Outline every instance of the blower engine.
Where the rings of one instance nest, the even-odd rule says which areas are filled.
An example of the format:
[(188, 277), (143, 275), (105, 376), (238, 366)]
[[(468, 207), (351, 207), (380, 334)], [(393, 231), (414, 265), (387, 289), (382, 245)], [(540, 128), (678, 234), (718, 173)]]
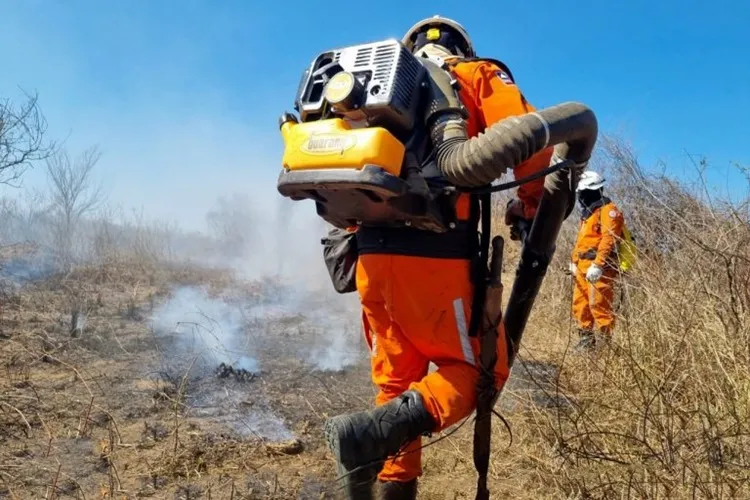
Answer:
[(300, 118), (285, 112), (279, 122), (284, 142), (283, 167), (276, 187), (281, 194), (294, 200), (310, 199), (315, 202), (318, 215), (334, 226), (344, 228), (370, 223), (389, 226), (408, 226), (440, 232), (447, 230), (453, 215), (447, 211), (445, 201), (456, 195), (439, 176), (425, 176), (421, 168), (427, 141), (422, 122), (427, 101), (424, 97), (429, 75), (423, 63), (398, 40), (387, 40), (328, 51), (318, 55), (303, 75), (297, 93), (295, 106)]

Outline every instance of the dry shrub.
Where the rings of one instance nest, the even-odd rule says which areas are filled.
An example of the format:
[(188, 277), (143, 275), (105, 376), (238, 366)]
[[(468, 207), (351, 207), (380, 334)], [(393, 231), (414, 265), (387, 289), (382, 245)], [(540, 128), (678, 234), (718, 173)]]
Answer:
[[(525, 442), (514, 447), (516, 452), (531, 457), (536, 470), (528, 471), (543, 483), (548, 497), (607, 498), (704, 498), (747, 497), (750, 493), (750, 250), (750, 217), (747, 200), (732, 202), (713, 197), (702, 181), (689, 186), (665, 175), (646, 175), (627, 145), (607, 139), (602, 163), (595, 168), (605, 170), (611, 182), (608, 193), (625, 212), (626, 222), (638, 238), (639, 260), (636, 269), (621, 281), (618, 326), (612, 343), (591, 355), (574, 355), (569, 348), (575, 339), (558, 326), (569, 323), (571, 281), (557, 270), (566, 265), (577, 216), (571, 216), (544, 286), (522, 350), (522, 358), (539, 357), (563, 367), (555, 390), (565, 394), (571, 405), (550, 410), (528, 409), (523, 421)], [(697, 164), (701, 180), (705, 163)], [(546, 451), (540, 452), (537, 445), (544, 443)]]

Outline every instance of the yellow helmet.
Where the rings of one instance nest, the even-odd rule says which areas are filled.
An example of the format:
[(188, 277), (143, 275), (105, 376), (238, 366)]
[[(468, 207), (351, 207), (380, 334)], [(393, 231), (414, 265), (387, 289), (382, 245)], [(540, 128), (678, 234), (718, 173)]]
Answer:
[(423, 46), (429, 43), (434, 43), (442, 46), (456, 54), (466, 57), (475, 57), (475, 53), (473, 44), (467, 32), (463, 26), (454, 20), (437, 15), (421, 20), (411, 27), (403, 37), (402, 42), (412, 53), (417, 51)]

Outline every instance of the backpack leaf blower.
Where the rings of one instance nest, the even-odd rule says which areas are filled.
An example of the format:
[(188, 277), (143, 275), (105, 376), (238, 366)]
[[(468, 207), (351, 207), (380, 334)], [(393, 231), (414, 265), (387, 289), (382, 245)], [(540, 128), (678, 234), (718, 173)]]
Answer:
[[(482, 193), (486, 201), (489, 192), (526, 182), (537, 175), (498, 188), (490, 183), (549, 146), (555, 146), (550, 168), (538, 175), (545, 175), (544, 192), (530, 228), (524, 232), (522, 251), (503, 321), (509, 347), (508, 360), (512, 366), (534, 302), (555, 249), (555, 244), (562, 224), (574, 208), (576, 182), (589, 160), (599, 132), (595, 114), (583, 104), (571, 102), (498, 121), (476, 137), (468, 137), (465, 107), (461, 104), (450, 73), (430, 60), (413, 56), (399, 40), (387, 40), (325, 51), (317, 56), (302, 76), (294, 105), (299, 118), (286, 112), (279, 121), (285, 146), (277, 188), (282, 195), (295, 200), (312, 200), (320, 217), (342, 229), (360, 225), (405, 226), (436, 232), (450, 231), (454, 217), (451, 204), (459, 192)], [(495, 357), (484, 351), (494, 349), (494, 340), (482, 344), (474, 454), (478, 475), (477, 499), (489, 498), (486, 482), (489, 457), (489, 416), (499, 394), (494, 385), (492, 366)], [(499, 296), (499, 265), (487, 270), (490, 244), (489, 224), (483, 219), (480, 253), (485, 275), (475, 285), (475, 298)], [(472, 311), (483, 316), (489, 309), (480, 298), (480, 308)], [(495, 254), (500, 255), (503, 245), (497, 240)], [(487, 327), (477, 326), (484, 341)], [(488, 285), (498, 288), (486, 295)]]

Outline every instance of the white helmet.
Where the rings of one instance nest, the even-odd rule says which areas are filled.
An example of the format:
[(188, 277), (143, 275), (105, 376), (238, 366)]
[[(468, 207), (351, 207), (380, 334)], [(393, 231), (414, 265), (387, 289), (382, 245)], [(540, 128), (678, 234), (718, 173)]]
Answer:
[(577, 187), (576, 191), (579, 192), (583, 190), (597, 190), (602, 188), (605, 184), (605, 180), (603, 176), (596, 172), (588, 170), (582, 173)]
[[(473, 43), (464, 27), (459, 23), (451, 19), (437, 15), (421, 20), (412, 26), (403, 37), (402, 42), (410, 51), (415, 52), (414, 47), (420, 34), (426, 33), (427, 42), (434, 40), (430, 36), (440, 36), (441, 34), (439, 30), (440, 26), (445, 26), (459, 35), (460, 39), (457, 43), (460, 43), (460, 49), (464, 57), (475, 57), (475, 52)], [(437, 32), (433, 35), (429, 32), (429, 28), (438, 28)], [(440, 45), (440, 40), (434, 39), (437, 44)]]

